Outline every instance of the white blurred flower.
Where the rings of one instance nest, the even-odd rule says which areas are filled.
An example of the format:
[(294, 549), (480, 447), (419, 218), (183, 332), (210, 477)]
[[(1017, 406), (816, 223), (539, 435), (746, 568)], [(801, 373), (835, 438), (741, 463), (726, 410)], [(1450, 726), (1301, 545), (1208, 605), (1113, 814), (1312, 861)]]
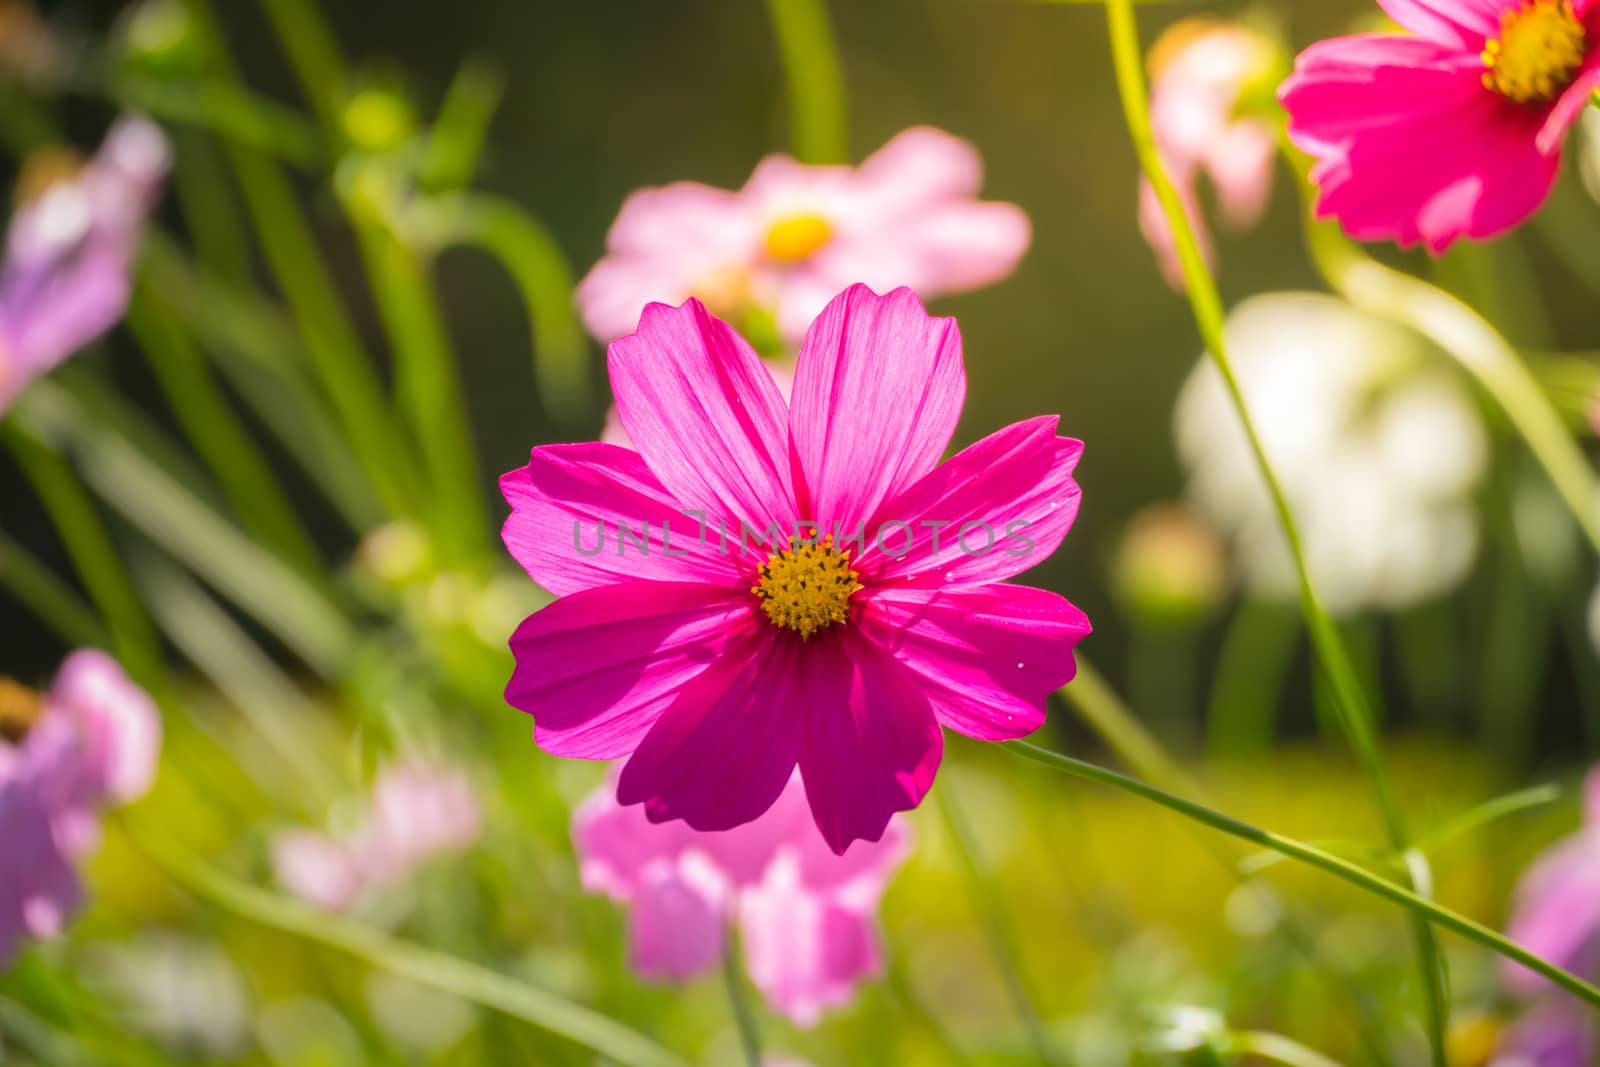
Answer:
[(124, 1011), (130, 1025), (152, 1034), (169, 1047), (187, 1050), (210, 1059), (231, 1059), (244, 1049), (252, 1000), (244, 977), (226, 954), (213, 942), (174, 931), (156, 930), (139, 935), (127, 941), (97, 945), (90, 949), (84, 973)]
[[(1316, 589), (1334, 614), (1405, 607), (1452, 589), (1468, 572), (1476, 555), (1479, 523), (1470, 498), (1488, 463), (1488, 438), (1470, 397), (1448, 366), (1434, 363), (1422, 339), (1399, 326), (1364, 314), (1335, 298), (1306, 292), (1258, 296), (1239, 305), (1226, 324), (1229, 353), (1262, 442), (1299, 524)], [(1174, 420), (1179, 456), (1191, 475), (1187, 492), (1197, 508), (1232, 537), (1242, 568), (1261, 594), (1290, 597), (1297, 588), (1291, 559), (1238, 418), (1210, 358), (1203, 357), (1180, 393)]]

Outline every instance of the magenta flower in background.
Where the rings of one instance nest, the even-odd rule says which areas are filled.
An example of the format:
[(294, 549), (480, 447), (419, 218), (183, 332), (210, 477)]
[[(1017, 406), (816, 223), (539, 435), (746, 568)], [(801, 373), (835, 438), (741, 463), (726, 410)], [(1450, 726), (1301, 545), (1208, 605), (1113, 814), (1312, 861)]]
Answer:
[(757, 307), (775, 315), (782, 338), (797, 342), (826, 303), (848, 285), (861, 281), (882, 292), (904, 284), (927, 298), (982, 287), (1009, 275), (1026, 249), (1032, 234), (1027, 216), (1016, 205), (976, 200), (982, 180), (982, 160), (970, 143), (933, 128), (917, 127), (900, 133), (858, 167), (804, 165), (785, 155), (768, 155), (739, 192), (688, 182), (636, 191), (625, 202), (607, 237), (607, 254), (578, 286), (577, 300), (587, 327), (603, 342), (634, 332), (646, 303), (680, 304), (693, 296), (719, 317), (736, 322)]
[(10, 958), (22, 937), (45, 938), (57, 935), (83, 899), (74, 863), (98, 844), (100, 812), (108, 806), (132, 802), (147, 792), (155, 773), (161, 733), (159, 715), (147, 694), (128, 679), (114, 659), (96, 650), (80, 650), (66, 658), (50, 690), (40, 698), (9, 682), (0, 691), (0, 963)]
[[(1516, 890), (1508, 936), (1528, 950), (1565, 969), (1591, 975), (1600, 964), (1600, 768), (1590, 771), (1584, 783), (1584, 825), (1578, 832), (1552, 845), (1524, 874)], [(1515, 992), (1528, 995), (1548, 988), (1548, 979), (1509, 961), (1503, 971), (1507, 985)]]
[(1415, 35), (1365, 34), (1322, 41), (1302, 53), (1279, 95), (1289, 114), (1289, 138), (1318, 161), (1310, 176), (1320, 188), (1317, 216), (1337, 219), (1348, 233), (1362, 240), (1394, 240), (1405, 246), (1421, 243), (1437, 254), (1461, 237), (1487, 239), (1518, 225), (1541, 205), (1556, 179), (1564, 136), (1600, 82), (1600, 3), (1595, 0), (1379, 0), (1387, 13)]
[(1503, 1031), (1487, 1067), (1593, 1067), (1598, 1045), (1591, 1010), (1564, 993), (1553, 993), (1536, 1004)]
[(72, 179), (54, 183), (13, 215), (7, 235), (4, 263), (0, 267), (0, 416), (32, 378), (43, 374), (110, 329), (124, 314), (132, 287), (132, 269), (142, 228), (170, 164), (170, 145), (158, 126), (142, 117), (125, 117), (113, 124), (96, 156)]
[(467, 849), (481, 833), (482, 814), (476, 793), (463, 771), (413, 758), (381, 768), (375, 778), (368, 808), (361, 822), (349, 833), (336, 836), (305, 830), (288, 831), (277, 836), (271, 854), (279, 882), (298, 897), (328, 911), (343, 911), (353, 906), (367, 893), (402, 883), (433, 858)]
[[(1273, 127), (1263, 118), (1235, 116), (1244, 87), (1270, 70), (1276, 51), (1262, 35), (1239, 25), (1203, 20), (1184, 20), (1168, 31), (1152, 52), (1151, 123), (1164, 167), (1179, 191), (1187, 216), (1209, 260), (1213, 254), (1198, 202), (1198, 182), (1203, 175), (1215, 190), (1224, 225), (1239, 231), (1257, 223), (1270, 200), (1276, 149)], [(1140, 180), (1140, 226), (1169, 284), (1180, 291), (1185, 284), (1171, 231), (1150, 181)]]
[(643, 808), (618, 805), (614, 780), (591, 795), (575, 814), (573, 830), (584, 886), (628, 907), (632, 966), (643, 978), (681, 982), (715, 967), (724, 952), (727, 926), (738, 923), (749, 978), (774, 1008), (801, 1026), (815, 1025), (823, 1011), (846, 1004), (859, 980), (876, 976), (883, 967), (874, 916), (885, 886), (909, 853), (909, 832), (900, 820), (891, 820), (881, 840), (855, 848), (845, 857), (835, 856), (816, 830), (798, 774), (794, 775), (766, 813), (734, 830), (700, 833), (679, 822), (652, 823)]
[[(534, 715), (536, 742), (555, 755), (591, 759), (629, 759), (619, 778), (619, 801), (644, 806), (651, 821), (681, 819), (701, 831), (726, 830), (755, 819), (773, 805), (798, 764), (817, 825), (837, 853), (857, 839), (877, 840), (894, 812), (916, 807), (933, 781), (943, 751), (942, 725), (985, 741), (1026, 736), (1043, 722), (1046, 696), (1074, 675), (1073, 647), (1090, 629), (1084, 614), (1055, 592), (1004, 583), (1054, 552), (1076, 516), (1080, 492), (1072, 476), (1082, 443), (1057, 436), (1055, 416), (1014, 423), (941, 463), (966, 392), (959, 331), (953, 320), (932, 318), (907, 288), (882, 297), (857, 284), (830, 301), (801, 345), (789, 404), (750, 345), (697, 302), (646, 307), (638, 333), (610, 345), (609, 367), (620, 419), (638, 452), (603, 443), (541, 446), (500, 484), (513, 510), (502, 531), (507, 548), (536, 582), (561, 598), (528, 618), (510, 640), (517, 664), (506, 691), (507, 702)], [(609, 530), (615, 544), (589, 552), (596, 531)]]

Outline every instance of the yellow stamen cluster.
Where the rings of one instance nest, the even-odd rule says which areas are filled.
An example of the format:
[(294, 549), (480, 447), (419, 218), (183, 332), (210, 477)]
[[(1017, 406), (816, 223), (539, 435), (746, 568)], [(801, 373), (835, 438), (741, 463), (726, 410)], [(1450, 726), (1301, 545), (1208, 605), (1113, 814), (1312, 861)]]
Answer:
[(798, 262), (808, 258), (818, 251), (831, 239), (833, 232), (830, 222), (823, 216), (816, 214), (797, 214), (781, 220), (771, 226), (766, 235), (765, 244), (767, 256), (773, 260), (786, 263)]
[(848, 600), (862, 587), (857, 572), (850, 567), (848, 555), (836, 549), (829, 535), (817, 543), (791, 538), (790, 549), (772, 555), (760, 569), (760, 580), (750, 589), (761, 599), (764, 612), (776, 626), (795, 631), (804, 639), (835, 624), (848, 621)]
[(1543, 103), (1555, 99), (1570, 83), (1584, 61), (1586, 46), (1586, 29), (1574, 12), (1570, 0), (1526, 0), (1522, 5), (1502, 14), (1500, 36), (1487, 42), (1481, 56), (1486, 68), (1482, 78), (1485, 86), (1518, 103)]
[(18, 743), (24, 738), (37, 721), (42, 710), (42, 700), (36, 692), (8, 678), (0, 677), (0, 740), (11, 743)]

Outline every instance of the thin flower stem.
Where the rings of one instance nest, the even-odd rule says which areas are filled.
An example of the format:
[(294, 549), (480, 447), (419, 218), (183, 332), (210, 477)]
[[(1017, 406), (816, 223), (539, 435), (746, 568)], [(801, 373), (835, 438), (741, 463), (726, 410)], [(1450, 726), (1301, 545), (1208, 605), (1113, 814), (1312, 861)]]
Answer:
[(848, 158), (846, 86), (825, 0), (767, 0), (788, 85), (794, 150), (801, 162), (816, 164), (844, 163)]
[(1455, 359), (1500, 407), (1542, 467), (1591, 545), (1600, 552), (1600, 482), (1560, 417), (1515, 349), (1481, 316), (1462, 301), (1427, 282), (1377, 262), (1340, 235), (1334, 225), (1315, 221), (1308, 208), (1305, 214), (1305, 242), (1316, 267), (1333, 289), (1357, 307), (1407, 324), (1429, 338)]
[(407, 224), (416, 226), (440, 251), (452, 245), (470, 245), (498, 259), (520, 291), (533, 333), (535, 379), (545, 410), (559, 420), (571, 420), (575, 414), (592, 411), (593, 393), (589, 377), (589, 349), (585, 333), (575, 311), (573, 274), (558, 244), (542, 224), (513, 201), (488, 193), (467, 191), (430, 198), (417, 208)]
[(621, 1023), (561, 997), (463, 959), (397, 939), (364, 924), (316, 910), (297, 901), (250, 886), (165, 843), (165, 834), (143, 830), (128, 834), (136, 846), (174, 881), (205, 901), (248, 920), (334, 948), (402, 976), (503, 1013), (571, 1041), (627, 1067), (689, 1067), (687, 1062)]
[(1400, 904), (1432, 924), (1454, 932), (1536, 972), (1594, 1006), (1600, 1009), (1600, 989), (1525, 949), (1500, 934), (1405, 887), (1325, 851), (1277, 833), (1262, 829), (1134, 778), (1022, 741), (1005, 742), (1005, 747), (1022, 756), (1063, 772), (1144, 798), (1216, 830), (1318, 868), (1368, 892)]
[(1077, 711), (1080, 716), (1136, 773), (1159, 784), (1190, 793), (1200, 793), (1199, 787), (1183, 768), (1167, 754), (1155, 737), (1147, 731), (1133, 712), (1080, 651), (1077, 655), (1077, 673), (1075, 679), (1059, 690), (1060, 695)]
[(0, 424), (0, 434), (38, 496), (89, 595), (103, 619), (118, 658), (134, 678), (149, 687), (162, 682), (165, 674), (158, 634), (96, 508), (70, 464), (40, 436), (14, 416)]
[(1253, 1056), (1283, 1064), (1287, 1067), (1342, 1067), (1338, 1062), (1282, 1035), (1263, 1031), (1230, 1032), (1225, 1038), (1226, 1050), (1237, 1055)]
[(56, 575), (21, 544), (0, 530), (0, 585), (10, 590), (16, 599), (68, 643), (77, 646), (110, 647), (109, 635), (92, 608), (82, 600), (71, 586)]
[(1002, 889), (980, 864), (972, 831), (952, 798), (951, 787), (948, 782), (936, 799), (936, 804), (959, 859), (967, 883), (972, 905), (982, 919), (994, 958), (1001, 971), (1015, 1009), (1028, 1033), (1035, 1054), (1042, 1063), (1059, 1065), (1065, 1062), (1056, 1049), (1029, 992), (1021, 971), (1019, 956), (1003, 905), (1004, 895)]
[(273, 26), (294, 70), (319, 118), (330, 128), (338, 126), (343, 94), (346, 90), (343, 59), (333, 33), (312, 0), (262, 0), (261, 6)]
[[(1178, 193), (1163, 166), (1151, 126), (1133, 0), (1106, 0), (1110, 44), (1127, 126), (1142, 169), (1154, 189), (1173, 235), (1196, 325), (1237, 411), (1261, 476), (1267, 488), (1298, 575), (1300, 597), (1312, 643), (1334, 695), (1339, 718), (1375, 794), (1392, 846), (1398, 852), (1407, 852), (1407, 834), (1385, 770), (1373, 726), (1373, 716), (1347, 650), (1314, 589), (1296, 520), (1257, 431), (1226, 350), (1222, 302)], [(1443, 1067), (1448, 1008), (1443, 960), (1430, 927), (1414, 920), (1413, 933), (1418, 949), (1431, 1049), (1436, 1067)]]
[(762, 1067), (762, 1054), (760, 1028), (756, 1015), (749, 1002), (740, 970), (737, 931), (730, 923), (725, 935), (721, 969), (731, 1011), (739, 1036), (741, 1047), (747, 1067)]

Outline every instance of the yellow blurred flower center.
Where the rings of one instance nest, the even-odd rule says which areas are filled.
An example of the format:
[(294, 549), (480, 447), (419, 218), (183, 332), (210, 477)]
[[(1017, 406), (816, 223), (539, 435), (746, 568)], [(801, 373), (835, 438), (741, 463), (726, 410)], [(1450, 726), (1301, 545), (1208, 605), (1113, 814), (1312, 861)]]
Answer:
[(767, 255), (772, 259), (781, 262), (797, 262), (810, 257), (825, 245), (832, 237), (832, 227), (827, 219), (817, 214), (799, 214), (778, 221), (768, 230), (765, 242)]
[(0, 677), (0, 740), (14, 744), (22, 740), (37, 721), (42, 710), (42, 700), (36, 692), (8, 678)]
[(791, 548), (772, 555), (760, 569), (760, 579), (751, 589), (762, 600), (762, 607), (768, 618), (778, 627), (795, 631), (804, 639), (835, 624), (848, 621), (848, 600), (862, 587), (857, 572), (850, 567), (848, 555), (835, 549), (830, 536), (814, 543), (791, 539)]
[(690, 295), (701, 301), (708, 311), (719, 318), (726, 320), (735, 318), (748, 306), (752, 299), (749, 274), (743, 268), (729, 267), (717, 270), (705, 276), (693, 286)]
[(1500, 36), (1487, 42), (1482, 57), (1486, 70), (1482, 77), (1485, 86), (1518, 103), (1542, 103), (1555, 99), (1571, 82), (1585, 58), (1586, 30), (1574, 12), (1570, 0), (1527, 0), (1522, 5), (1502, 14)]

